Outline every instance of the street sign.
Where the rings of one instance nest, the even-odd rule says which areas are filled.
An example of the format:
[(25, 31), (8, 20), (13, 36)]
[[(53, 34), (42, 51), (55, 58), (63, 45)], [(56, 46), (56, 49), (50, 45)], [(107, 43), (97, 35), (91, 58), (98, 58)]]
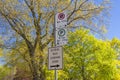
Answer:
[(67, 36), (67, 13), (65, 12), (60, 12), (62, 13), (57, 13), (55, 16), (55, 42), (56, 46), (61, 46), (67, 44), (68, 41)]
[(58, 28), (66, 27), (67, 25), (67, 13), (65, 12), (60, 12), (62, 13), (57, 13), (55, 16), (55, 27)]
[(55, 41), (56, 46), (61, 46), (67, 44), (68, 40), (67, 35), (67, 28), (56, 28), (55, 37), (56, 40)]
[(49, 48), (48, 53), (48, 69), (51, 70), (56, 70), (64, 68), (63, 67), (63, 56), (62, 47), (51, 47), (53, 48)]

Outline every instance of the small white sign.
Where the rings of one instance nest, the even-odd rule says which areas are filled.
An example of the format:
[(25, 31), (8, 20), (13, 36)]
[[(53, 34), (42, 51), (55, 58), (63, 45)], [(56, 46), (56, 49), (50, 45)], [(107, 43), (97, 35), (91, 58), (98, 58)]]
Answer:
[(60, 12), (62, 13), (57, 13), (55, 16), (55, 27), (58, 28), (66, 27), (67, 25), (67, 13), (65, 12)]
[(51, 70), (55, 70), (56, 68), (56, 70), (64, 68), (63, 67), (63, 56), (62, 47), (51, 47), (53, 48), (49, 48), (48, 53), (48, 69)]
[(61, 46), (67, 44), (68, 40), (67, 35), (67, 28), (56, 28), (56, 33), (55, 31), (56, 36), (55, 34), (55, 40), (56, 46)]

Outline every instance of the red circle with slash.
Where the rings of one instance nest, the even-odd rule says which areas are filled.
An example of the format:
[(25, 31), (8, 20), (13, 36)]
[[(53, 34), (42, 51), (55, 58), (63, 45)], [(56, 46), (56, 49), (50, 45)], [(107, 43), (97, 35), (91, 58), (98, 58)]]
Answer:
[(63, 20), (65, 18), (65, 14), (64, 13), (60, 13), (58, 16), (59, 21), (60, 20)]

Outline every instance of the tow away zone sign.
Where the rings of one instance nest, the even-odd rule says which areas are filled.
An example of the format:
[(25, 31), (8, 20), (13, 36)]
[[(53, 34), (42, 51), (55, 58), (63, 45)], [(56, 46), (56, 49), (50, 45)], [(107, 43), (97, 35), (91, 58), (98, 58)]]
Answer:
[(56, 70), (54, 69), (59, 70), (63, 68), (63, 56), (62, 47), (60, 47), (56, 46), (58, 47), (53, 47), (48, 49), (48, 69), (51, 70)]

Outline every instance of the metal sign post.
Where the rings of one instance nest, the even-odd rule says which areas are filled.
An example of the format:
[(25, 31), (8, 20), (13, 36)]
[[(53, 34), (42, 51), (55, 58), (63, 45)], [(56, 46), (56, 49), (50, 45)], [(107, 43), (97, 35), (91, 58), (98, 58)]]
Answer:
[(54, 73), (55, 77), (55, 80), (57, 80), (57, 71), (55, 67), (55, 75)]
[[(55, 20), (55, 15), (54, 16), (54, 43), (56, 47), (56, 39), (55, 41), (56, 35), (55, 37), (56, 34), (56, 30), (55, 32), (56, 28), (55, 30), (56, 25), (55, 27), (56, 18)], [(55, 79), (53, 80), (57, 80), (57, 71), (55, 67), (54, 73)], [(56, 15), (57, 10), (56, 12), (56, 6), (55, 8), (55, 13)]]
[[(54, 39), (55, 45), (56, 46), (61, 46), (67, 44), (68, 41), (67, 36), (67, 27), (66, 29), (67, 23), (67, 16), (66, 12), (61, 12), (63, 13), (60, 13), (55, 14), (54, 21), (54, 27), (55, 33), (54, 31), (55, 35), (54, 33), (55, 37), (55, 41)], [(51, 60), (48, 61), (53, 61), (51, 63), (49, 62), (51, 65), (51, 67), (49, 64), (49, 69), (54, 69), (55, 71), (55, 75), (54, 73), (55, 77), (55, 80), (59, 79), (57, 77), (57, 71), (58, 69), (62, 69), (63, 67), (63, 57), (62, 53), (63, 55), (62, 48), (63, 47), (53, 47), (58, 49), (55, 51), (54, 52), (55, 49), (53, 51), (52, 53), (51, 51), (53, 58), (54, 56), (53, 60), (52, 58), (50, 58), (50, 55), (49, 55), (49, 59), (51, 59)], [(56, 13), (56, 11), (54, 12)]]
[[(67, 39), (67, 33), (66, 35), (67, 31), (66, 27), (67, 25), (67, 14), (65, 12), (59, 13), (57, 13), (57, 4), (54, 10), (55, 14), (54, 19), (54, 33), (55, 37), (54, 44), (55, 42), (55, 47), (52, 48), (49, 48), (48, 63), (49, 65), (48, 66), (49, 70), (53, 70), (52, 69), (56, 71), (54, 72), (55, 80), (59, 79), (58, 78), (57, 75), (57, 71), (58, 69), (62, 69), (63, 67), (63, 56), (62, 47), (56, 47), (57, 46), (61, 46), (66, 44), (68, 40)], [(51, 2), (53, 0), (50, 0), (50, 4)]]

